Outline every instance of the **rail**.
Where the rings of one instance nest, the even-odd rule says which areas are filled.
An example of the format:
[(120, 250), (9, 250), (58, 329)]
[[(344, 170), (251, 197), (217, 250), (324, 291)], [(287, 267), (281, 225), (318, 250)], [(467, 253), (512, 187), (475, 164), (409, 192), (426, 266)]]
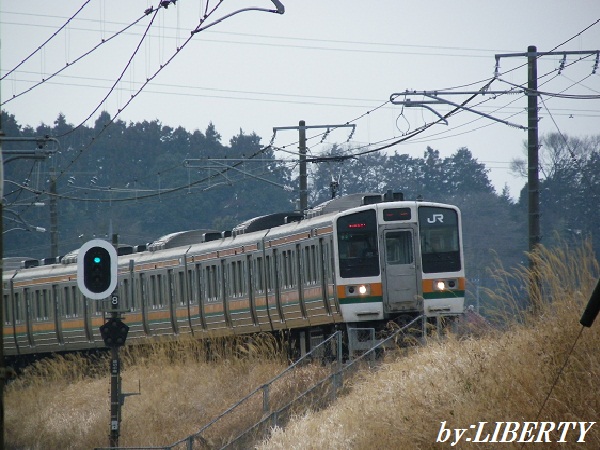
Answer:
[[(102, 447), (94, 450), (210, 450), (217, 449), (226, 450), (252, 447), (252, 444), (268, 435), (269, 430), (276, 426), (281, 426), (295, 413), (301, 413), (308, 402), (315, 409), (324, 408), (336, 400), (343, 387), (345, 377), (352, 371), (358, 369), (360, 362), (373, 358), (379, 350), (390, 346), (397, 342), (399, 336), (423, 319), (422, 314), (384, 339), (379, 341), (357, 357), (349, 360), (344, 366), (342, 359), (342, 332), (338, 331), (316, 346), (309, 352), (268, 382), (258, 387), (205, 425), (197, 432), (170, 445), (157, 447)], [(323, 366), (323, 376), (315, 381), (300, 394), (291, 398), (285, 384), (299, 381), (290, 377), (309, 362), (317, 358), (321, 360), (328, 359), (336, 363)], [(221, 434), (219, 428), (226, 429), (236, 424), (238, 429), (244, 429), (239, 435), (226, 437)]]

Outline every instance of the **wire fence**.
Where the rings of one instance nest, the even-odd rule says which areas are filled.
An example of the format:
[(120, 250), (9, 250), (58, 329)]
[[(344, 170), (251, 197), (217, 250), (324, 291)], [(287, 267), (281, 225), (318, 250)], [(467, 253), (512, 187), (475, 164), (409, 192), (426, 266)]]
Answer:
[[(419, 335), (423, 329), (422, 325), (416, 328), (415, 324), (424, 322), (424, 316), (418, 316), (409, 323), (390, 334), (385, 340), (375, 340), (374, 329), (355, 328), (349, 330), (349, 343), (351, 349), (353, 339), (356, 352), (350, 351), (347, 363), (343, 364), (343, 332), (338, 331), (317, 345), (309, 352), (268, 382), (258, 387), (212, 420), (195, 433), (168, 446), (156, 447), (114, 447), (96, 448), (96, 450), (230, 450), (251, 448), (258, 442), (266, 438), (274, 427), (283, 426), (293, 417), (304, 413), (307, 409), (318, 410), (326, 407), (347, 391), (344, 381), (367, 363), (370, 367), (376, 355), (385, 349), (399, 345), (409, 330), (416, 330)], [(243, 430), (233, 436), (230, 430)], [(314, 364), (307, 366), (318, 360), (317, 371)]]

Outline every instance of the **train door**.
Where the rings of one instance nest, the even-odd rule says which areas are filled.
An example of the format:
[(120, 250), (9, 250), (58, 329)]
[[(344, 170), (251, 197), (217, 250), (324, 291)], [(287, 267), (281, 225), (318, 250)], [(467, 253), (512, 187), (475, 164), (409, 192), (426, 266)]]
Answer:
[(28, 288), (24, 288), (23, 293), (25, 304), (26, 321), (27, 337), (29, 347), (34, 347), (35, 345), (33, 327), (33, 307), (32, 303), (33, 301), (31, 292)]
[[(178, 272), (180, 288), (178, 293), (175, 283), (175, 275), (173, 269), (167, 269), (167, 294), (170, 320), (172, 329), (174, 333), (178, 333), (177, 312), (178, 303), (184, 298), (183, 274), (183, 272)], [(159, 285), (159, 289), (162, 290), (160, 274), (158, 275)]]
[(281, 286), (280, 284), (281, 280), (280, 263), (280, 259), (279, 253), (277, 249), (273, 249), (272, 258), (273, 277), (274, 283), (274, 299), (276, 307), (277, 313), (279, 315), (279, 319), (281, 323), (285, 322), (283, 311), (281, 304)]
[(205, 286), (206, 282), (204, 278), (203, 266), (200, 264), (196, 264), (195, 268), (196, 286), (195, 290), (199, 306), (199, 313), (200, 325), (203, 330), (207, 329), (206, 313), (205, 306), (205, 301), (206, 297), (205, 290)]
[(143, 328), (146, 335), (151, 335), (148, 316), (148, 288), (146, 284), (146, 280), (144, 272), (140, 272), (137, 282), (138, 282), (138, 297), (140, 301)]
[(413, 310), (417, 308), (418, 298), (418, 288), (417, 263), (415, 247), (416, 226), (411, 226), (403, 229), (385, 229), (382, 235), (383, 242), (380, 243), (380, 248), (383, 249), (382, 266), (384, 268), (382, 277), (384, 297), (384, 313)]
[(64, 345), (64, 339), (62, 327), (62, 318), (64, 314), (61, 301), (59, 287), (58, 285), (52, 285), (51, 289), (52, 295), (52, 307), (54, 311), (54, 324), (59, 345)]
[(230, 280), (229, 273), (227, 270), (226, 261), (225, 259), (220, 259), (220, 267), (220, 296), (223, 306), (223, 310), (225, 325), (226, 327), (233, 328), (233, 325), (228, 300), (228, 288)]
[(249, 305), (251, 318), (253, 326), (258, 326), (259, 324), (256, 308), (255, 290), (255, 286), (253, 264), (253, 259), (251, 255), (248, 255), (246, 261), (246, 267), (247, 269), (246, 274), (248, 286), (247, 290), (249, 299)]

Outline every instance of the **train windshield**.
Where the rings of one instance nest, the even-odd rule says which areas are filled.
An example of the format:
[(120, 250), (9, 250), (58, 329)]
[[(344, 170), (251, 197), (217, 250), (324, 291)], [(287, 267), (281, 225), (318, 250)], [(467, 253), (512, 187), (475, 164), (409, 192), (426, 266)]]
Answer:
[(337, 238), (339, 257), (340, 276), (344, 278), (376, 276), (380, 274), (377, 240), (377, 223), (375, 210), (368, 210), (341, 217), (337, 221), (337, 230), (338, 234)]
[(458, 215), (456, 211), (452, 209), (437, 207), (428, 207), (424, 206), (419, 208), (418, 216), (421, 245), (423, 273), (453, 272), (461, 270)]

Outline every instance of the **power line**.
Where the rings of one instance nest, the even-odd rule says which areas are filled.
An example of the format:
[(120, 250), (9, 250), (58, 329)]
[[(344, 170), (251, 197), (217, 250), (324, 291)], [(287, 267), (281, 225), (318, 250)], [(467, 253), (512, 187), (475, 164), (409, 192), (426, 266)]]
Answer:
[(74, 15), (68, 18), (66, 22), (35, 50), (29, 55), (24, 59), (16, 66), (5, 74), (5, 75), (0, 78), (1, 81), (13, 72), (26, 62), (32, 57), (54, 38), (78, 15), (91, 0), (86, 0), (85, 2)]
[[(458, 46), (431, 45), (415, 44), (403, 44), (384, 42), (377, 42), (331, 39), (320, 39), (300, 37), (267, 35), (263, 34), (222, 31), (216, 31), (210, 30), (209, 35), (234, 36), (263, 39), (277, 41), (276, 43), (251, 42), (236, 40), (210, 39), (205, 38), (202, 42), (212, 42), (226, 44), (267, 46), (325, 51), (333, 51), (380, 54), (428, 56), (435, 56), (487, 58), (487, 55), (474, 55), (451, 53), (438, 53), (442, 50), (465, 52), (479, 52), (489, 54), (489, 52), (495, 52), (499, 50)], [(371, 50), (354, 47), (350, 49), (323, 46), (286, 44), (280, 41), (284, 41), (344, 45), (370, 47), (422, 49), (427, 50), (436, 50), (436, 53), (416, 52), (397, 50)], [(31, 14), (10, 12), (10, 14), (28, 17), (53, 18), (63, 18), (59, 16)], [(28, 23), (13, 23), (2, 20), (1, 24), (10, 25), (44, 27), (47, 25), (32, 25)], [(116, 26), (123, 26), (122, 22), (108, 21), (105, 23)], [(84, 31), (92, 31), (88, 28), (73, 28), (73, 30)], [(178, 31), (173, 27), (165, 26), (165, 30)], [(176, 39), (176, 36), (164, 36), (168, 39)], [(80, 21), (90, 21), (91, 19), (80, 18)]]
[[(145, 17), (152, 11), (147, 10), (141, 17), (121, 30), (115, 33), (107, 39), (103, 39), (95, 46), (90, 50), (82, 54), (71, 62), (67, 62), (66, 65), (53, 73), (48, 77), (42, 78), (42, 80), (34, 84), (27, 89), (17, 94), (12, 95), (9, 99), (1, 103), (0, 106), (4, 105), (17, 98), (32, 91), (32, 90), (54, 78), (68, 68), (72, 67), (77, 63), (87, 56), (91, 54), (103, 45), (107, 43), (141, 21)], [(36, 53), (34, 52), (13, 69), (3, 76), (1, 79), (3, 79), (7, 76), (12, 73), (32, 56)], [(39, 46), (38, 50), (42, 48)], [(92, 114), (97, 110), (96, 109)]]

